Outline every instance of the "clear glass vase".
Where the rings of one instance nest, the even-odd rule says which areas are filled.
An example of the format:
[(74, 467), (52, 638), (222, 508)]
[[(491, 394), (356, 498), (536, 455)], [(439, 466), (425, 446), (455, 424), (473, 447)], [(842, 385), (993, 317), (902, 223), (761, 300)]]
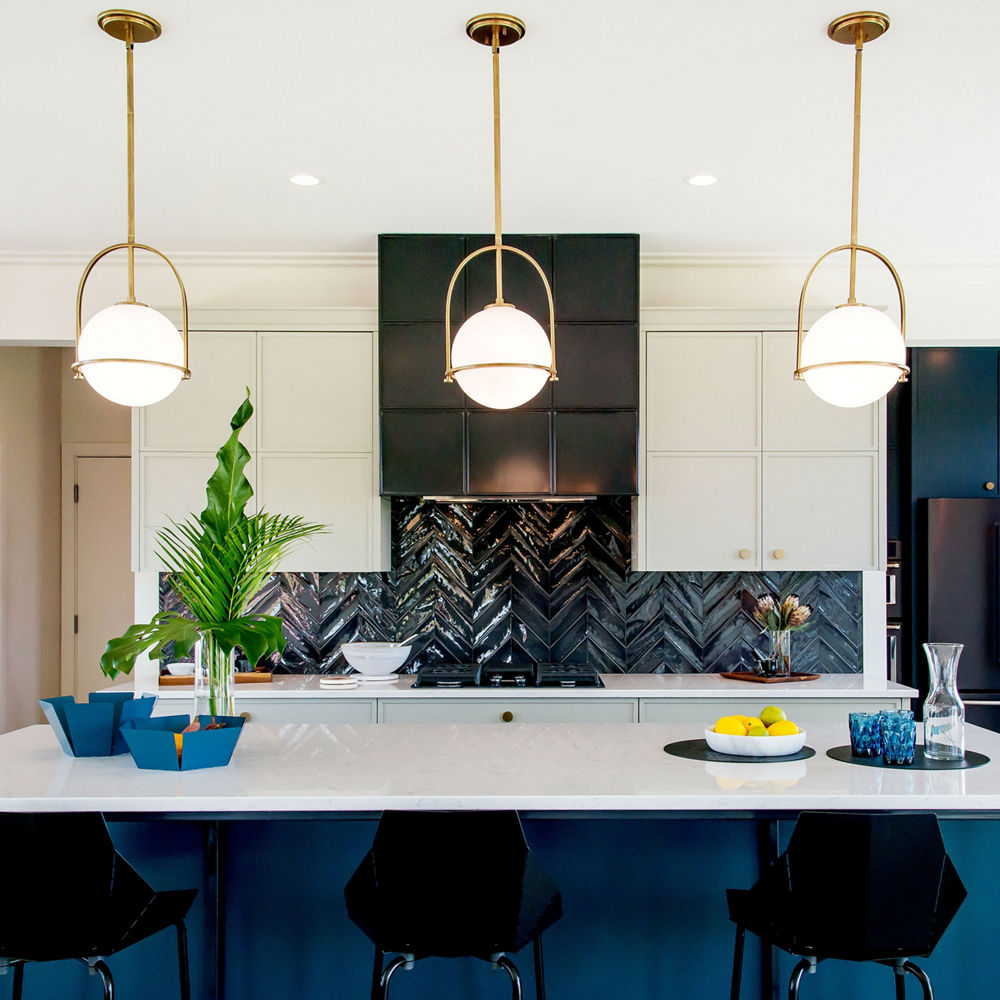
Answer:
[(965, 711), (957, 689), (957, 666), (964, 645), (959, 643), (924, 643), (923, 648), (928, 661), (930, 684), (930, 691), (923, 707), (924, 741), (924, 756), (934, 760), (962, 760), (965, 755), (964, 721)]
[(194, 679), (195, 715), (235, 716), (235, 650), (223, 652), (212, 632), (203, 634), (195, 646), (195, 674)]
[(773, 630), (768, 633), (771, 643), (771, 647), (768, 659), (770, 676), (789, 676), (791, 672), (790, 642), (792, 634), (791, 630)]

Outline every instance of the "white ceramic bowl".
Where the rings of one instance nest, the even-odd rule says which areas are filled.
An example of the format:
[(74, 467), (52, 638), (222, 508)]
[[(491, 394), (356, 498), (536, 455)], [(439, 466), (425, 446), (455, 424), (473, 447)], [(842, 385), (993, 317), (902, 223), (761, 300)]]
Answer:
[(717, 733), (712, 729), (705, 728), (705, 739), (711, 749), (717, 752), (741, 756), (783, 756), (793, 754), (801, 750), (806, 742), (807, 733), (803, 730), (796, 734), (784, 736), (740, 736)]
[(412, 647), (408, 645), (402, 646), (391, 643), (379, 642), (355, 642), (341, 644), (341, 650), (349, 665), (360, 673), (367, 675), (387, 675), (399, 668), (407, 659)]
[(175, 676), (188, 676), (194, 673), (194, 662), (176, 662), (168, 664), (166, 668), (169, 674)]

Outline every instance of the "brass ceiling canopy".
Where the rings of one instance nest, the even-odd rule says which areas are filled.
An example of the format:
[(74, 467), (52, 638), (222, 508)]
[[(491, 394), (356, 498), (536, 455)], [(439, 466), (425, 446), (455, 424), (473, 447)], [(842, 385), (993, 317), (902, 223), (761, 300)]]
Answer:
[[(135, 43), (143, 43), (157, 39), (162, 34), (162, 28), (159, 22), (151, 16), (134, 11), (121, 9), (103, 11), (98, 17), (98, 26), (112, 37), (120, 41), (131, 41)], [(131, 28), (131, 37), (128, 36)]]
[(888, 16), (883, 13), (874, 11), (862, 11), (841, 16), (830, 23), (827, 30), (828, 37), (841, 44), (856, 45), (859, 26), (862, 32), (861, 39), (862, 43), (867, 43), (878, 38), (888, 30), (890, 23)]
[(525, 35), (525, 23), (514, 15), (495, 13), (488, 13), (471, 17), (466, 25), (466, 32), (469, 37), (480, 44), (490, 46), (494, 45), (494, 27), (498, 28), (497, 37), (497, 44), (501, 47), (515, 43)]

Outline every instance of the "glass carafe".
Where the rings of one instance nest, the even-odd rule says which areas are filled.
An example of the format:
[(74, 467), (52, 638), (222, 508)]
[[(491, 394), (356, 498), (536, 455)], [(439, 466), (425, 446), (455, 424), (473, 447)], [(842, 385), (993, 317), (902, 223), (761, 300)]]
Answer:
[(928, 759), (945, 761), (963, 759), (965, 755), (964, 722), (965, 710), (957, 689), (957, 666), (964, 645), (959, 643), (924, 643), (923, 647), (928, 661), (930, 684), (930, 692), (923, 705), (924, 754)]

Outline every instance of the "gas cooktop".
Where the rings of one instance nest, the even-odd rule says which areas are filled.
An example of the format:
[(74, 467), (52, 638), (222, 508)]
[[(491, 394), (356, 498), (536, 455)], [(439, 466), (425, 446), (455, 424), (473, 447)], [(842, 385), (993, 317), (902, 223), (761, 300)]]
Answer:
[(503, 663), (482, 665), (475, 663), (437, 664), (424, 665), (417, 672), (414, 687), (438, 687), (443, 688), (484, 687), (501, 689), (535, 687), (604, 687), (595, 667), (585, 664), (563, 663), (535, 663), (519, 664)]

